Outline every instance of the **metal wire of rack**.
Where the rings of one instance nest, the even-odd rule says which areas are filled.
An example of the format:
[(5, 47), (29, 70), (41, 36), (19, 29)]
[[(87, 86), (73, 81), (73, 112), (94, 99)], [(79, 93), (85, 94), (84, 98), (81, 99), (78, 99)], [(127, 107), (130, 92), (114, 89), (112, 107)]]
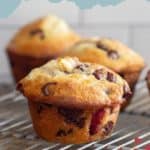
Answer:
[[(150, 150), (150, 97), (148, 92), (145, 87), (145, 83), (143, 80), (138, 83), (134, 97), (130, 106), (126, 110), (126, 111), (121, 114), (116, 128), (111, 137), (107, 139), (100, 142), (96, 141), (89, 143), (81, 145), (72, 145), (74, 144), (67, 145), (56, 143), (49, 143), (44, 141), (37, 136), (34, 131), (32, 125), (29, 114), (27, 110), (27, 104), (25, 98), (15, 91), (11, 89), (9, 85), (4, 88), (5, 94), (0, 88), (0, 150), (20, 150), (20, 148), (23, 150), (49, 150), (53, 149), (53, 150), (57, 149), (64, 150), (70, 150), (74, 149), (83, 150), (88, 149), (103, 150), (134, 150), (139, 149)], [(10, 89), (6, 92), (5, 88)]]

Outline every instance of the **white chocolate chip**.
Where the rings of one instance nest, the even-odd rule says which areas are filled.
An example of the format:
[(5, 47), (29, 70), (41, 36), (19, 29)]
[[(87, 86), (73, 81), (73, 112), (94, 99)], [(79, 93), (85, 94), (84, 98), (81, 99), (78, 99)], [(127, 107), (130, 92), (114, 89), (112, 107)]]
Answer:
[(73, 59), (67, 58), (69, 59), (59, 59), (58, 62), (59, 68), (61, 71), (72, 72), (72, 71), (75, 67), (77, 64), (77, 62)]

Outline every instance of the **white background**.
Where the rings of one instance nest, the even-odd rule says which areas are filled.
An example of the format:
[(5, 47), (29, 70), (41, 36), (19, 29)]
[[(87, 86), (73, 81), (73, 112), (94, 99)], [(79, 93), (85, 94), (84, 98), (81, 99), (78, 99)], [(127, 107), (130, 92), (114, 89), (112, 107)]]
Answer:
[(150, 3), (145, 0), (127, 0), (114, 7), (110, 6), (106, 7), (96, 6), (94, 8), (87, 10), (80, 10), (74, 3), (66, 1), (65, 0), (59, 4), (55, 4), (51, 3), (46, 0), (31, 0), (27, 1), (23, 1), (22, 3), (12, 15), (4, 19), (0, 19), (0, 76), (10, 76), (10, 73), (5, 54), (5, 47), (7, 43), (15, 32), (23, 25), (28, 22), (39, 17), (50, 13), (55, 14), (63, 18), (78, 32), (83, 35), (94, 36), (94, 35), (98, 36), (102, 36), (115, 38), (120, 40), (136, 51), (140, 53), (145, 59), (147, 65), (150, 64), (150, 7)]

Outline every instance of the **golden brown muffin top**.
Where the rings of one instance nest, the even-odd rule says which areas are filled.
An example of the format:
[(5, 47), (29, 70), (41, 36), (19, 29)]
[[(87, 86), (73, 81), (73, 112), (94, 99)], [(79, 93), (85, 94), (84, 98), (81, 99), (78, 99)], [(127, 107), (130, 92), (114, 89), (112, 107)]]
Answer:
[(126, 72), (128, 72), (141, 71), (144, 66), (144, 61), (142, 57), (132, 50), (120, 42), (119, 41), (107, 38), (102, 38), (100, 39), (96, 38), (94, 39), (83, 40), (79, 42), (78, 42), (68, 49), (65, 55), (78, 57), (81, 61), (97, 63), (105, 66), (119, 73)]
[(68, 107), (66, 106), (81, 108), (92, 108), (106, 106), (111, 106), (114, 104), (121, 104), (130, 93), (129, 87), (125, 80), (124, 80), (118, 75), (112, 71), (102, 66), (97, 64), (85, 63), (80, 62), (77, 58), (65, 57), (66, 58), (61, 58), (51, 61), (39, 68), (34, 69), (30, 72), (28, 76), (21, 80), (18, 85), (18, 89), (30, 100), (43, 102), (44, 103), (48, 103)]
[(55, 16), (49, 15), (47, 16), (39, 19), (31, 23), (26, 25), (17, 32), (10, 42), (7, 47), (7, 49), (12, 51), (18, 54), (22, 55), (38, 57), (50, 56), (54, 57), (61, 53), (64, 49), (69, 47), (70, 46), (78, 40), (79, 40), (79, 36), (73, 32), (71, 28), (62, 20)]

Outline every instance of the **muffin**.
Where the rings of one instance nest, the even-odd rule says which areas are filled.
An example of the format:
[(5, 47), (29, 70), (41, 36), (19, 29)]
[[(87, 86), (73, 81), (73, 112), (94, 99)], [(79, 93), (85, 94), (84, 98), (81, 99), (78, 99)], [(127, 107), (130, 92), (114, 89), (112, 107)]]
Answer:
[(118, 75), (112, 71), (102, 66), (97, 64), (85, 63), (80, 62), (77, 58), (66, 57), (52, 60), (39, 68), (34, 69), (23, 79), (19, 82), (17, 88), (27, 97), (33, 124), (35, 130), (39, 136), (49, 141), (65, 143), (75, 143), (77, 144), (82, 143), (86, 143), (95, 140), (100, 140), (104, 139), (110, 135), (114, 126), (115, 126), (118, 116), (121, 104), (126, 100), (126, 96), (130, 93), (130, 89), (126, 81), (124, 80)]
[(147, 87), (150, 92), (150, 70), (148, 70), (145, 80), (146, 80)]
[(138, 79), (141, 72), (144, 67), (144, 62), (141, 56), (140, 56), (132, 50), (120, 42), (116, 40), (106, 38), (102, 38), (100, 39), (95, 39), (83, 40), (75, 44), (70, 48), (66, 51), (65, 55), (78, 57), (81, 61), (88, 62), (97, 63), (105, 66), (111, 69), (117, 73), (125, 79), (128, 83), (131, 89), (132, 93), (133, 94), (129, 96), (127, 101), (123, 104), (122, 108), (125, 108), (130, 101), (132, 96), (133, 96), (134, 90), (136, 84)]
[(65, 49), (69, 47), (73, 44), (79, 40), (79, 36), (75, 33), (70, 28), (64, 21), (59, 18), (55, 16), (50, 15), (45, 17), (44, 17), (37, 20), (31, 23), (26, 25), (22, 28), (19, 31), (12, 39), (9, 43), (7, 47), (7, 51), (6, 51), (9, 58), (10, 63), (13, 74), (16, 81), (17, 82), (30, 72), (32, 68), (38, 67), (42, 65), (51, 59), (54, 59), (63, 53)]

